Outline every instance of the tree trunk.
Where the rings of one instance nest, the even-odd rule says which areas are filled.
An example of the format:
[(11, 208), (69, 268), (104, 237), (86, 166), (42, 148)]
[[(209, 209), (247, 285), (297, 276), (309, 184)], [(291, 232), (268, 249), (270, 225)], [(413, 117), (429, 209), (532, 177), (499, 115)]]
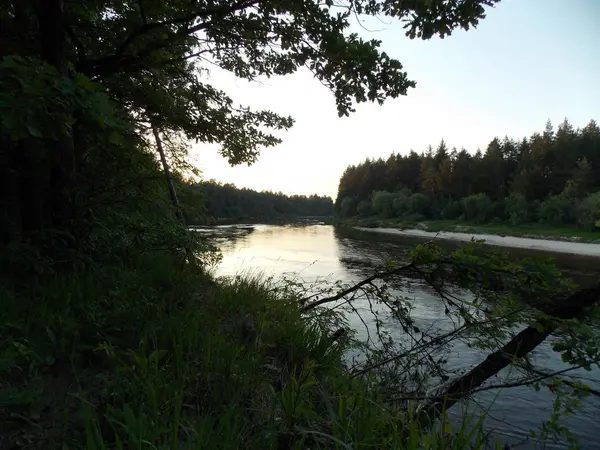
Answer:
[[(49, 164), (50, 188), (49, 208), (52, 219), (52, 226), (61, 228), (68, 225), (72, 216), (72, 199), (74, 188), (75, 166), (75, 154), (71, 126), (66, 135), (46, 145), (50, 157), (48, 159)], [(41, 51), (43, 60), (55, 67), (61, 75), (68, 76), (65, 56), (64, 23), (64, 6), (62, 0), (44, 0), (39, 2), (38, 16), (40, 35)]]
[[(551, 333), (555, 331), (558, 325), (556, 321), (551, 319), (540, 319), (537, 323), (524, 329), (500, 349), (490, 355), (482, 362), (463, 376), (457, 379), (448, 387), (446, 391), (432, 398), (418, 414), (418, 420), (425, 426), (429, 426), (440, 416), (443, 411), (448, 409), (468, 395), (487, 380), (516, 360), (525, 356), (545, 340)], [(600, 301), (600, 283), (595, 286), (577, 291), (547, 313), (549, 317), (556, 319), (567, 320), (580, 317), (587, 308), (591, 307)]]
[(16, 153), (13, 148), (16, 144), (9, 142), (6, 138), (0, 141), (0, 232), (0, 244), (6, 244), (20, 241), (22, 236), (21, 199), (21, 195), (19, 183), (19, 172), (15, 169), (15, 165), (12, 158)]
[[(160, 136), (157, 126), (151, 121), (151, 125), (157, 148), (161, 161), (168, 188), (170, 197), (174, 207), (177, 218), (183, 227), (187, 228), (185, 217), (182, 212), (167, 160), (165, 155)], [(188, 260), (190, 264), (193, 264), (196, 260), (192, 251), (186, 244), (185, 249)]]

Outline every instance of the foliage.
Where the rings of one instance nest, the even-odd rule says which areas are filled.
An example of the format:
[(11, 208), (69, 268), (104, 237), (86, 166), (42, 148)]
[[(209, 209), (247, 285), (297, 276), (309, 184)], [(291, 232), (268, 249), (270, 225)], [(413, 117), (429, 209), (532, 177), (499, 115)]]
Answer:
[(491, 199), (485, 194), (481, 193), (465, 197), (462, 201), (464, 209), (464, 216), (467, 221), (471, 221), (476, 223), (480, 223), (490, 219), (492, 215), (492, 209), (493, 205)]
[[(288, 196), (281, 193), (276, 193), (268, 191), (259, 192), (245, 188), (240, 189), (231, 184), (224, 184), (213, 181), (203, 181), (189, 186), (187, 189), (202, 198), (208, 215), (217, 219), (247, 220), (252, 219), (268, 219), (284, 217), (317, 216), (331, 216), (333, 212), (333, 201), (330, 197), (314, 195), (309, 196), (297, 195)], [(189, 223), (202, 223), (197, 221)]]
[(550, 196), (539, 205), (538, 216), (542, 222), (557, 225), (572, 222), (573, 212), (573, 201), (563, 196)]
[(458, 219), (463, 216), (464, 212), (464, 207), (463, 202), (459, 201), (450, 201), (444, 208), (441, 215), (445, 219), (453, 220)]
[(600, 192), (592, 194), (583, 199), (579, 207), (578, 214), (578, 220), (581, 226), (589, 230), (600, 228)]
[(517, 193), (511, 193), (507, 199), (505, 209), (511, 223), (515, 225), (528, 222), (530, 218), (530, 208), (528, 203), (524, 195)]
[[(572, 436), (561, 423), (562, 414), (571, 414), (587, 388), (565, 380), (557, 373), (550, 373), (536, 368), (528, 353), (552, 333), (556, 336), (552, 347), (568, 365), (567, 372), (581, 368), (599, 367), (600, 359), (598, 337), (597, 321), (600, 313), (600, 284), (572, 294), (574, 285), (562, 277), (550, 260), (529, 258), (517, 261), (504, 252), (485, 252), (477, 245), (452, 251), (446, 250), (432, 241), (417, 247), (408, 257), (394, 258), (394, 254), (368, 277), (354, 284), (342, 285), (329, 296), (314, 301), (304, 309), (342, 309), (359, 316), (366, 329), (367, 341), (375, 351), (364, 365), (360, 364), (354, 369), (357, 376), (368, 376), (378, 380), (409, 408), (412, 402), (419, 403), (418, 423), (429, 423), (440, 414), (440, 410), (475, 392), (519, 385), (537, 385), (545, 382), (559, 406), (550, 426), (554, 432), (571, 440)], [(414, 315), (413, 295), (409, 294), (415, 282), (422, 288), (423, 281), (430, 288), (427, 292), (438, 297), (445, 310), (446, 319), (439, 319), (433, 326), (429, 319)], [(454, 356), (461, 345), (484, 350), (481, 362), (472, 370), (464, 369)], [(572, 320), (590, 306), (586, 320)], [(511, 366), (511, 373), (500, 373), (501, 368)], [(556, 383), (570, 387), (566, 390), (556, 389)], [(452, 386), (454, 390), (445, 392), (446, 386)], [(396, 323), (396, 328), (390, 325), (391, 320)], [(524, 348), (529, 349), (516, 356)]]
[(372, 215), (373, 210), (370, 202), (364, 200), (359, 203), (357, 207), (357, 211), (359, 216), (368, 216)]
[[(510, 221), (513, 225), (536, 219), (537, 204), (542, 203), (539, 219), (549, 224), (578, 223), (576, 213), (577, 205), (582, 199), (600, 189), (600, 129), (594, 120), (582, 129), (574, 130), (566, 119), (554, 134), (552, 124), (547, 124), (545, 131), (518, 142), (507, 138), (501, 140), (495, 137), (483, 152), (470, 153), (465, 150), (448, 149), (443, 140), (435, 150), (430, 146), (421, 155), (413, 151), (405, 155), (393, 154), (387, 159), (367, 160), (344, 171), (340, 180), (335, 212), (345, 218), (353, 214), (341, 214), (339, 205), (343, 198), (350, 197), (358, 201), (370, 199), (377, 192), (388, 192), (388, 197), (409, 196), (406, 206), (404, 200), (398, 200), (392, 214), (386, 213), (382, 217), (406, 220), (410, 214), (418, 214), (429, 219), (449, 219)], [(486, 211), (464, 211), (465, 201), (474, 204), (475, 195), (485, 195), (493, 202), (489, 205), (480, 204)], [(417, 207), (411, 194), (420, 196)]]
[[(394, 386), (414, 387), (403, 374), (384, 385), (388, 370), (368, 370), (369, 376), (348, 373), (343, 356), (348, 349), (363, 348), (347, 334), (331, 335), (345, 325), (337, 311), (299, 312), (300, 295), (288, 287), (253, 279), (213, 280), (206, 271), (219, 257), (213, 246), (185, 228), (179, 214), (198, 222), (213, 208), (206, 184), (191, 186), (186, 177), (195, 171), (186, 159), (190, 141), (216, 145), (230, 164), (254, 163), (261, 149), (281, 142), (278, 133), (293, 126), (293, 119), (272, 111), (252, 111), (212, 86), (206, 73), (214, 66), (247, 80), (290, 74), (305, 67), (333, 92), (339, 116), (348, 115), (357, 103), (397, 98), (415, 85), (398, 62), (379, 50), (380, 43), (347, 32), (353, 17), (364, 14), (402, 19), (409, 37), (426, 39), (475, 26), (495, 0), (400, 2), (232, 1), (140, 1), (88, 0), (78, 2), (10, 1), (0, 11), (0, 149), (2, 266), (0, 328), (0, 446), (39, 448), (311, 448), (468, 448), (471, 433), (462, 428), (452, 439), (411, 419), (412, 409), (388, 400)], [(448, 311), (463, 320), (479, 317), (483, 300), (497, 301), (494, 313), (500, 324), (470, 322), (462, 337), (485, 349), (512, 330), (502, 313), (518, 305), (515, 315), (521, 322), (542, 314), (520, 301), (525, 297), (541, 304), (568, 288), (548, 264), (514, 266), (502, 255), (486, 261), (469, 252), (452, 254), (452, 266), (438, 247), (420, 247), (411, 257), (420, 268), (421, 277), (436, 287), (444, 278), (476, 295)], [(362, 190), (342, 189), (339, 210), (353, 216), (360, 201), (370, 201), (373, 191), (409, 189), (405, 206), (390, 204), (411, 214), (431, 215), (441, 208), (428, 192), (461, 198), (473, 194), (501, 200), (507, 175), (497, 142), (482, 156), (455, 155), (463, 170), (481, 159), (483, 178), (464, 172), (466, 182), (458, 185), (444, 144), (423, 163), (417, 153), (392, 161), (401, 177), (380, 176), (387, 163), (375, 161), (361, 176)], [(587, 346), (582, 346), (568, 323), (560, 329), (559, 350), (567, 361), (592, 363), (597, 353), (595, 330), (578, 325)], [(163, 171), (157, 164), (153, 134), (161, 136), (183, 205), (173, 205), (166, 191)], [(518, 172), (527, 198), (546, 198), (539, 191), (564, 185), (557, 175), (549, 187), (526, 175), (529, 165)], [(301, 207), (330, 207), (329, 199), (282, 199), (275, 211), (285, 213)], [(596, 127), (584, 128), (582, 149), (593, 171), (597, 169)], [(408, 333), (420, 333), (410, 321), (406, 299), (399, 298), (390, 309)], [(378, 362), (396, 348), (384, 342), (383, 350), (365, 349), (368, 364)], [(412, 357), (396, 361), (413, 371), (432, 363)], [(531, 140), (531, 157), (547, 144), (547, 135)], [(244, 215), (237, 200), (224, 207), (225, 214)], [(573, 134), (565, 126), (556, 142), (571, 142)], [(546, 160), (532, 162), (534, 175), (538, 167), (555, 167)], [(428, 380), (417, 378), (416, 392), (422, 393)], [(388, 294), (371, 286), (380, 299), (384, 305)], [(483, 192), (490, 183), (495, 192)], [(241, 191), (244, 199), (256, 195)]]
[[(87, 180), (79, 175), (92, 173), (101, 158), (118, 156), (132, 167), (140, 152), (148, 150), (150, 130), (157, 130), (175, 145), (169, 150), (168, 161), (179, 168), (193, 169), (185, 161), (188, 140), (218, 145), (222, 155), (232, 164), (253, 163), (262, 148), (276, 145), (282, 139), (276, 134), (293, 126), (293, 119), (268, 110), (255, 111), (234, 102), (226, 93), (212, 86), (207, 74), (215, 66), (250, 81), (291, 74), (305, 67), (333, 92), (339, 116), (348, 115), (357, 103), (369, 101), (380, 103), (406, 94), (416, 84), (409, 79), (400, 62), (379, 50), (381, 41), (364, 39), (347, 31), (357, 15), (385, 16), (403, 21), (409, 37), (425, 39), (476, 26), (485, 15), (484, 6), (492, 6), (497, 0), (474, 0), (467, 7), (443, 0), (400, 7), (393, 0), (377, 3), (366, 1), (339, 2), (221, 1), (182, 1), (152, 2), (101, 0), (74, 2), (9, 1), (0, 13), (1, 62), (0, 92), (2, 167), (0, 177), (7, 180), (1, 199), (3, 215), (1, 234), (4, 242), (17, 242), (25, 236), (40, 235), (51, 229), (67, 233), (83, 218), (82, 229), (90, 225), (90, 210), (76, 198)], [(104, 191), (104, 180), (94, 176), (95, 190)]]
[[(334, 315), (301, 317), (296, 306), (297, 299), (289, 287), (246, 275), (214, 282), (189, 267), (185, 269), (166, 252), (138, 257), (135, 265), (97, 267), (91, 271), (40, 278), (18, 294), (4, 291), (0, 339), (2, 344), (0, 376), (0, 422), (4, 447), (21, 446), (36, 448), (122, 448), (145, 446), (228, 448), (300, 448), (307, 445), (337, 445), (358, 448), (374, 445), (416, 449), (416, 444), (407, 447), (402, 440), (405, 426), (422, 448), (437, 448), (433, 442), (447, 442), (448, 448), (467, 449), (466, 444), (451, 444), (447, 437), (434, 430), (429, 432), (410, 423), (405, 411), (388, 403), (382, 390), (369, 380), (351, 379), (345, 369), (341, 354), (352, 343), (348, 337), (331, 342), (329, 338), (339, 320)], [(481, 423), (466, 427), (462, 433), (482, 434)]]
[(431, 203), (431, 199), (427, 196), (423, 194), (419, 193), (415, 193), (408, 197), (408, 210), (413, 216), (418, 215), (425, 217), (428, 214)]
[(372, 199), (372, 209), (376, 214), (380, 215), (385, 218), (388, 217), (392, 217), (394, 213), (394, 195), (386, 191), (374, 191)]
[(339, 209), (342, 216), (355, 216), (357, 212), (356, 207), (356, 201), (353, 199), (349, 197), (345, 197), (340, 203)]

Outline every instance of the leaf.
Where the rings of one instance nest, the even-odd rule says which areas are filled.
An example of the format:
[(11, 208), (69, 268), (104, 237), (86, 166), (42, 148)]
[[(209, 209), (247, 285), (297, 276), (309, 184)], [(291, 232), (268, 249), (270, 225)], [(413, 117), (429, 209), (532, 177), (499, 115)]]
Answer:
[(27, 127), (29, 134), (37, 138), (41, 138), (43, 136), (39, 129), (32, 125), (28, 124)]

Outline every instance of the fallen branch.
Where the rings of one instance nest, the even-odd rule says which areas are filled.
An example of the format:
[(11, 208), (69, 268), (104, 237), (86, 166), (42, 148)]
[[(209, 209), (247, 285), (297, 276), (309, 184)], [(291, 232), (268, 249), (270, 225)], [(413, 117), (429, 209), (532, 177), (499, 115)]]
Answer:
[(592, 287), (575, 292), (550, 311), (547, 317), (542, 318), (532, 325), (524, 329), (500, 349), (490, 355), (481, 363), (461, 377), (457, 379), (442, 393), (432, 398), (421, 410), (418, 416), (419, 422), (426, 426), (430, 425), (439, 417), (443, 410), (447, 410), (462, 399), (472, 393), (487, 380), (509, 365), (513, 361), (525, 356), (539, 345), (553, 332), (557, 329), (558, 324), (554, 319), (568, 320), (581, 317), (585, 310), (600, 301), (600, 282)]

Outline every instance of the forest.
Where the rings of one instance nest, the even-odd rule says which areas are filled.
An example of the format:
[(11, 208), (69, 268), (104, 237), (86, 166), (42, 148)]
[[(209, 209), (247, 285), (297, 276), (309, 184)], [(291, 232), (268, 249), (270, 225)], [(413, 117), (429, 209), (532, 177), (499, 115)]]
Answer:
[(297, 195), (288, 196), (281, 193), (266, 191), (260, 192), (245, 188), (238, 188), (232, 184), (218, 182), (212, 180), (190, 185), (189, 190), (197, 190), (205, 200), (206, 214), (218, 221), (225, 219), (245, 221), (252, 220), (287, 219), (316, 216), (321, 217), (327, 217), (333, 215), (333, 201), (330, 197), (314, 195), (309, 196)]
[(585, 127), (575, 129), (566, 118), (555, 130), (549, 120), (543, 131), (519, 140), (493, 138), (484, 151), (448, 148), (443, 140), (435, 149), (431, 145), (422, 153), (391, 154), (388, 159), (368, 159), (358, 165), (347, 167), (340, 180), (335, 209), (337, 215), (343, 217), (366, 217), (397, 218), (412, 222), (441, 219), (456, 220), (473, 223), (508, 222), (514, 225), (531, 222), (538, 222), (555, 225), (571, 224), (589, 230), (595, 229), (600, 217), (600, 129), (593, 119)]
[[(465, 411), (461, 426), (448, 431), (446, 410), (481, 389), (502, 388), (488, 384), (501, 369), (511, 366), (521, 377), (513, 383), (547, 390), (554, 403), (546, 431), (573, 440), (562, 420), (594, 389), (531, 365), (527, 355), (552, 335), (552, 349), (571, 370), (592, 370), (600, 361), (600, 285), (580, 286), (563, 277), (550, 261), (533, 259), (516, 262), (503, 252), (476, 256), (472, 248), (450, 251), (435, 245), (420, 245), (396, 261), (380, 261), (381, 270), (353, 285), (337, 280), (327, 287), (252, 275), (216, 276), (214, 269), (223, 256), (213, 241), (187, 224), (208, 221), (209, 212), (217, 217), (278, 213), (323, 213), (332, 206), (328, 198), (283, 196), (186, 181), (197, 171), (188, 158), (192, 144), (215, 145), (230, 165), (254, 164), (263, 149), (279, 144), (295, 122), (292, 117), (238, 103), (214, 83), (216, 69), (252, 83), (303, 71), (328, 88), (340, 118), (352, 114), (359, 103), (399, 100), (417, 86), (398, 60), (383, 50), (381, 41), (350, 32), (359, 16), (384, 19), (403, 29), (407, 39), (426, 40), (477, 27), (499, 0), (375, 0), (7, 0), (0, 9), (0, 449), (283, 449), (382, 448), (416, 450), (483, 448), (489, 433)], [(577, 133), (563, 128), (514, 145), (496, 142), (484, 155), (452, 154), (446, 149), (367, 163), (347, 170), (342, 180), (337, 210), (348, 216), (369, 207), (373, 192), (406, 193), (407, 198), (437, 205), (410, 210), (424, 216), (473, 194), (497, 204), (513, 191), (531, 205), (566, 196), (585, 207), (598, 179), (598, 132), (594, 123)], [(411, 277), (422, 280), (445, 306), (445, 316), (457, 327), (445, 333), (419, 328), (411, 317), (411, 299), (393, 290)], [(360, 313), (353, 303), (364, 300), (378, 305), (378, 323), (394, 321), (402, 335), (395, 340), (377, 326), (378, 342), (358, 341), (347, 317)], [(457, 338), (489, 355), (453, 379), (446, 359)], [(461, 172), (472, 177), (481, 170), (496, 177), (496, 184), (478, 178), (458, 185), (459, 160), (470, 166)], [(348, 362), (349, 352), (362, 351), (355, 365)]]

